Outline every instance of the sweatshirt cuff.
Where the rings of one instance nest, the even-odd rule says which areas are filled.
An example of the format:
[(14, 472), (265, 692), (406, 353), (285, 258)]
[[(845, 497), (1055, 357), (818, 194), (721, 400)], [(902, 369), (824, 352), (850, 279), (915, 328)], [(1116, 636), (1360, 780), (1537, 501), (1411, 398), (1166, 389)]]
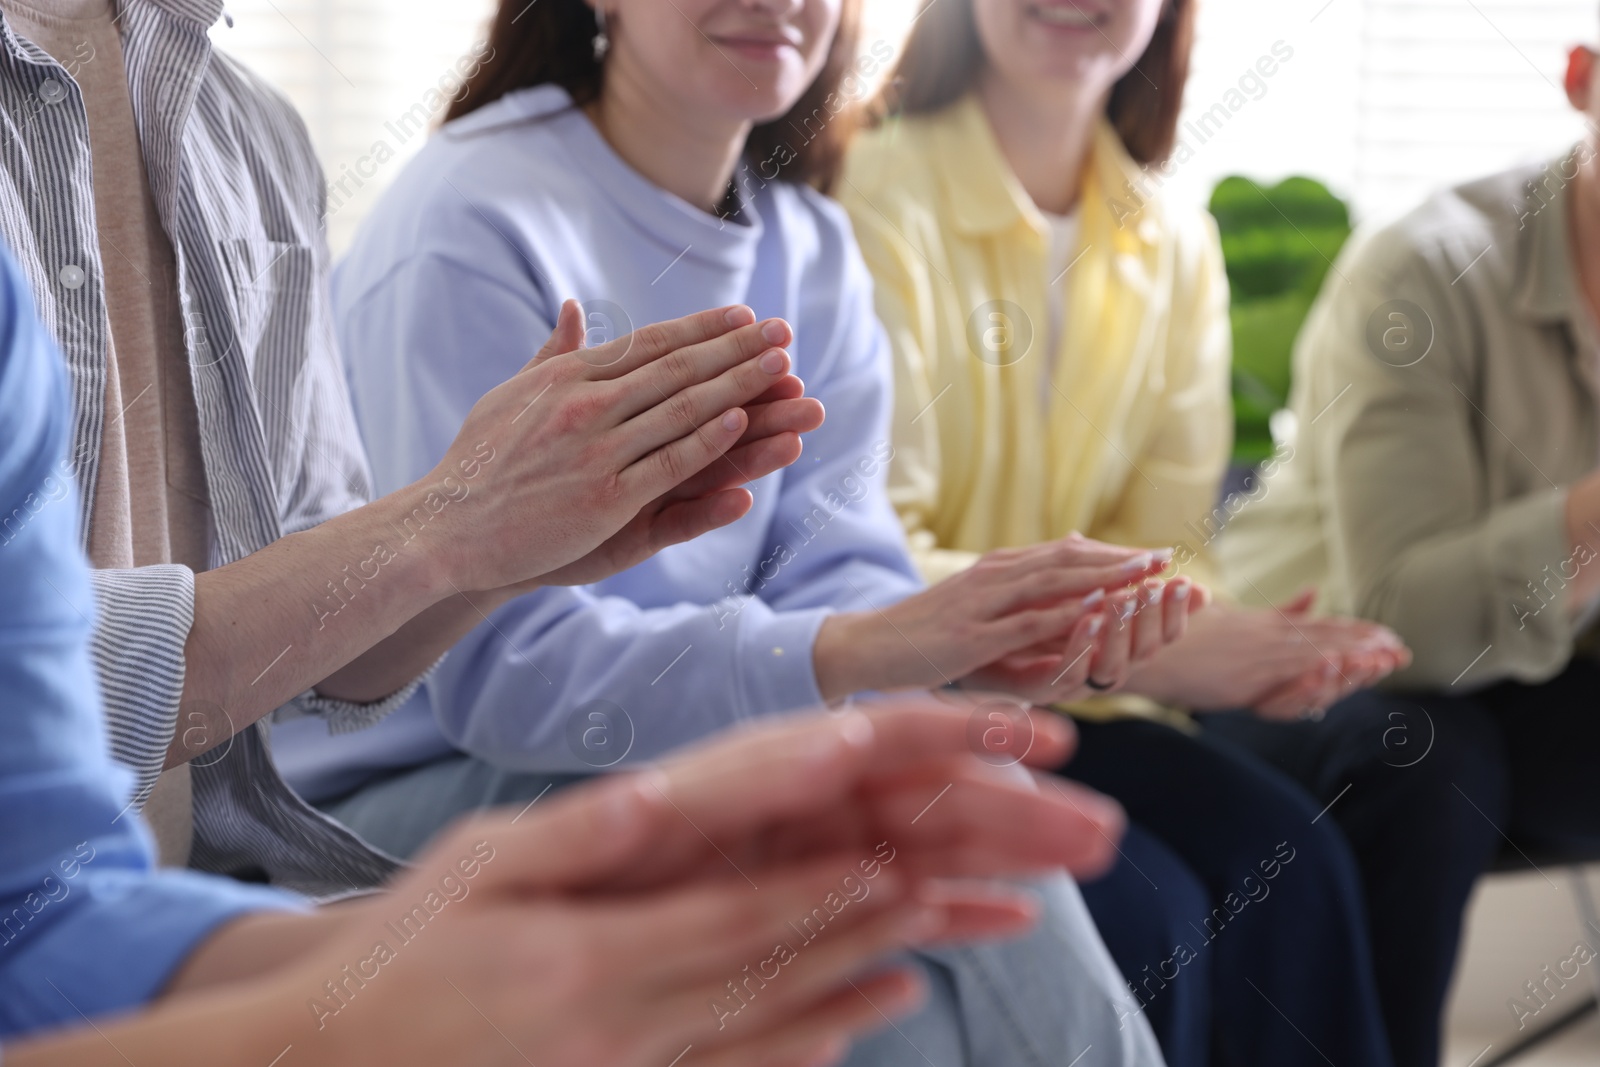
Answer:
[(163, 769), (176, 726), (186, 673), (185, 647), (194, 619), (194, 573), (182, 565), (161, 565), (130, 569), (91, 570), (97, 616), (89, 647), (100, 684), (113, 757), (135, 772), (135, 800), (140, 807)]
[(757, 615), (753, 610), (740, 620), (735, 663), (743, 712), (748, 718), (819, 706), (823, 703), (814, 668), (814, 647), (819, 628), (833, 609), (817, 608)]

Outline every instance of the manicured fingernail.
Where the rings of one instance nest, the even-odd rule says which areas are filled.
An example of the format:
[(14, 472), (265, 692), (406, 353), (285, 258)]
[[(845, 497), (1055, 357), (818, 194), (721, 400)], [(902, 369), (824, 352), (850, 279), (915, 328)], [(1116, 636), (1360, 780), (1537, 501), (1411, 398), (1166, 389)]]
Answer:
[(1095, 615), (1089, 621), (1087, 628), (1087, 634), (1091, 637), (1097, 636), (1103, 628), (1105, 620), (1103, 615)]
[(1172, 584), (1171, 591), (1171, 595), (1174, 600), (1183, 601), (1189, 597), (1191, 590), (1191, 585), (1186, 581), (1181, 580)]
[(767, 352), (760, 357), (759, 366), (765, 372), (771, 374), (778, 374), (783, 372), (787, 369), (788, 363), (786, 353), (781, 350), (775, 349)]
[(1098, 606), (1105, 600), (1106, 594), (1104, 589), (1096, 589), (1083, 599), (1082, 606), (1086, 609), (1092, 609)]
[(1124, 563), (1121, 568), (1127, 572), (1138, 572), (1148, 570), (1153, 562), (1153, 555), (1146, 553), (1134, 557)]
[(1171, 548), (1163, 548), (1152, 551), (1154, 561), (1166, 564), (1172, 560), (1175, 551)]
[(1137, 603), (1135, 599), (1130, 598), (1122, 604), (1119, 613), (1121, 620), (1125, 622), (1132, 618), (1137, 608)]
[(749, 308), (741, 305), (729, 309), (725, 314), (725, 322), (729, 325), (735, 327), (745, 326), (754, 322), (755, 318), (754, 312)]
[(727, 430), (731, 432), (740, 429), (742, 424), (741, 415), (738, 409), (734, 409), (727, 412), (722, 416), (721, 421), (722, 426)]
[(764, 338), (773, 344), (783, 344), (787, 338), (788, 332), (786, 324), (781, 320), (774, 319), (769, 321), (762, 326), (761, 333)]

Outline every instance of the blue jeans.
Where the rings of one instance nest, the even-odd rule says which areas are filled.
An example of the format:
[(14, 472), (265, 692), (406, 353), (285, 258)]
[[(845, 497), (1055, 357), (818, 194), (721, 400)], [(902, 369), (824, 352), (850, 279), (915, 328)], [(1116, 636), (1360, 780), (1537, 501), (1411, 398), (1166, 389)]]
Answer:
[[(847, 1063), (853, 1067), (1144, 1067), (1162, 1067), (1163, 1061), (1153, 1034), (1099, 938), (1076, 885), (1063, 874), (1032, 884), (1043, 905), (1043, 920), (1034, 934), (1008, 942), (938, 949), (913, 954), (910, 961), (921, 971), (930, 992), (921, 1011), (858, 1041)], [(525, 805), (548, 789), (574, 784), (585, 776), (507, 772), (467, 755), (454, 755), (369, 783), (348, 796), (320, 806), (378, 847), (400, 856), (413, 856), (431, 837), (457, 816), (487, 807)]]

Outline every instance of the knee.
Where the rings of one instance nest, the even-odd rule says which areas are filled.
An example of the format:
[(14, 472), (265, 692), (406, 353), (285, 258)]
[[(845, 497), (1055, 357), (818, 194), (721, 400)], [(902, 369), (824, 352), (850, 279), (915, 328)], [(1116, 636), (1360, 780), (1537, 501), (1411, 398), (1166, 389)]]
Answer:
[(1382, 699), (1384, 731), (1378, 741), (1376, 761), (1359, 785), (1384, 799), (1386, 818), (1407, 822), (1419, 833), (1450, 834), (1464, 840), (1496, 836), (1509, 815), (1509, 772), (1498, 726), (1486, 709), (1471, 699), (1435, 696), (1387, 696)]

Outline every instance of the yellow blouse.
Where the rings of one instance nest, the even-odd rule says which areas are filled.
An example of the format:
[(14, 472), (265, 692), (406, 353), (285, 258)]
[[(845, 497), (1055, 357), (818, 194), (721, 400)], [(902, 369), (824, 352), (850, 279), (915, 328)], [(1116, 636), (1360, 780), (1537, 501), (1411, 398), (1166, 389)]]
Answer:
[[(1232, 437), (1228, 292), (1215, 226), (1207, 213), (1175, 210), (1151, 193), (1158, 180), (1133, 162), (1108, 124), (1098, 126), (1079, 204), (1079, 251), (1059, 278), (1047, 280), (1048, 225), (1007, 166), (979, 104), (970, 96), (936, 114), (892, 121), (858, 141), (838, 190), (875, 279), (877, 310), (887, 329), (895, 358), (896, 402), (890, 488), (924, 577), (932, 583), (961, 570), (984, 551), (1056, 538), (1075, 530), (1097, 539), (1139, 546), (1176, 546), (1184, 571), (1212, 584), (1205, 551)], [(1059, 351), (1045, 352), (1050, 284), (1066, 287)]]

